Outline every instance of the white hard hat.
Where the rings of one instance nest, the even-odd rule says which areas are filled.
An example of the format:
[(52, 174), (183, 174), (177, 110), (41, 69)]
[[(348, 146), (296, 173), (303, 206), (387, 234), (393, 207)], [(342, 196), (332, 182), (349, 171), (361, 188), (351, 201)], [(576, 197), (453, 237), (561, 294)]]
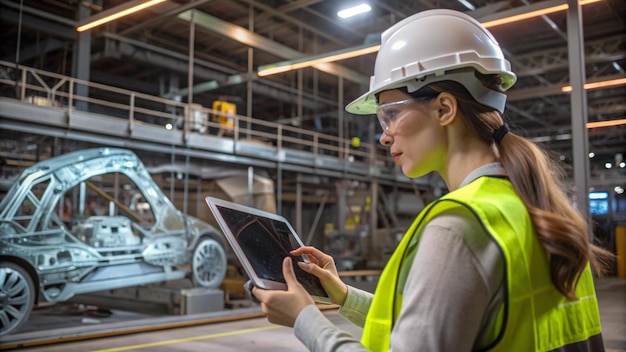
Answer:
[(406, 87), (410, 94), (430, 83), (447, 80), (452, 80), (463, 84), (478, 102), (503, 112), (506, 100), (506, 95), (484, 87), (475, 76), (474, 71), (486, 74), (495, 74), (500, 75), (504, 91), (509, 88), (516, 82), (516, 76), (510, 69), (510, 64), (505, 58), (495, 38), (478, 21), (463, 13), (452, 10), (439, 9), (420, 12), (401, 21), (382, 33), (381, 46), (376, 58), (374, 74), (371, 78), (369, 91), (346, 106), (346, 111), (355, 114), (374, 114), (377, 106), (376, 94), (386, 90)]

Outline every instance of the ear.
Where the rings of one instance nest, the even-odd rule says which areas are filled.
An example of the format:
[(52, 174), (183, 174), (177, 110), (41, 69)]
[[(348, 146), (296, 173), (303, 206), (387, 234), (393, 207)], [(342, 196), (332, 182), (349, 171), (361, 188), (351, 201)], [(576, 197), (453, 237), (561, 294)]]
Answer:
[(443, 92), (438, 95), (435, 101), (435, 105), (437, 116), (439, 120), (441, 126), (445, 126), (449, 125), (454, 122), (457, 114), (458, 108), (458, 102), (455, 96), (447, 92)]

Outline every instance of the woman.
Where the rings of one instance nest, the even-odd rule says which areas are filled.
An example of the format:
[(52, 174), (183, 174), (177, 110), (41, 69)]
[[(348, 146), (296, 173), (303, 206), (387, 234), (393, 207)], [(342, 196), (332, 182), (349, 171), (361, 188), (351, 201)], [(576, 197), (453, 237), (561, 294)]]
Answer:
[(496, 41), (486, 29), (469, 16), (451, 10), (430, 10), (409, 17), (384, 32), (369, 91), (346, 107), (347, 111), (357, 114), (376, 114), (384, 131), (380, 139), (408, 177), (418, 177), (435, 170), (442, 176), (450, 192), (426, 207), (414, 221), (383, 270), (374, 296), (346, 285), (339, 279), (332, 258), (310, 246), (293, 251), (294, 255), (308, 254), (311, 263), (300, 264), (302, 269), (319, 277), (333, 301), (341, 306), (340, 312), (351, 321), (364, 327), (361, 342), (334, 327), (316, 307), (294, 276), (289, 257), (284, 260), (283, 269), (288, 291), (253, 290), (271, 322), (294, 327), (296, 336), (311, 350), (444, 351), (496, 350), (505, 351), (603, 351), (597, 302), (590, 266), (601, 271), (601, 259), (608, 254), (588, 242), (586, 221), (570, 204), (547, 157), (537, 146), (510, 131), (502, 118), (506, 97), (504, 93), (516, 80)]

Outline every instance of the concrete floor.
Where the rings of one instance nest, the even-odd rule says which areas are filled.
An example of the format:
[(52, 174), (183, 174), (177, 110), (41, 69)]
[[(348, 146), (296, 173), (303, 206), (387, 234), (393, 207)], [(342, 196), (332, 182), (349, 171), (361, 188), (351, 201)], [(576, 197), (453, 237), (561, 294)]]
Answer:
[(611, 278), (597, 280), (596, 285), (602, 324), (605, 347), (607, 352), (621, 352), (626, 351), (626, 279)]
[[(152, 352), (209, 351), (306, 351), (303, 345), (294, 337), (291, 329), (269, 324), (264, 317), (239, 321), (141, 333), (105, 338), (43, 346), (24, 349), (26, 351), (66, 352), (79, 351), (148, 351)], [(626, 352), (626, 279), (608, 278), (597, 281), (597, 288), (603, 327), (605, 345), (607, 352)], [(345, 320), (334, 309), (325, 312), (330, 319), (343, 329), (348, 331), (356, 337), (360, 336), (360, 330)]]

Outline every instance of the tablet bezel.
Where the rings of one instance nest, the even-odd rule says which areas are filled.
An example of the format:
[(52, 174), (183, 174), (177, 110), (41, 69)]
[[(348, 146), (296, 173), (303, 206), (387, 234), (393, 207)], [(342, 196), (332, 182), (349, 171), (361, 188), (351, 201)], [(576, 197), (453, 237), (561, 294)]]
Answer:
[[(301, 246), (304, 245), (299, 237), (289, 222), (283, 216), (218, 198), (207, 196), (205, 200), (225, 236), (248, 276), (253, 282), (255, 286), (265, 289), (272, 290), (287, 290), (287, 285), (282, 282), (260, 278), (241, 247), (235, 235), (217, 207), (219, 206), (280, 222), (284, 223), (289, 230), (290, 235), (295, 242)], [(309, 293), (315, 302), (328, 304), (332, 303), (330, 297), (316, 295)], [(302, 256), (303, 261), (308, 261), (307, 256)], [(305, 274), (314, 276), (303, 271)]]

